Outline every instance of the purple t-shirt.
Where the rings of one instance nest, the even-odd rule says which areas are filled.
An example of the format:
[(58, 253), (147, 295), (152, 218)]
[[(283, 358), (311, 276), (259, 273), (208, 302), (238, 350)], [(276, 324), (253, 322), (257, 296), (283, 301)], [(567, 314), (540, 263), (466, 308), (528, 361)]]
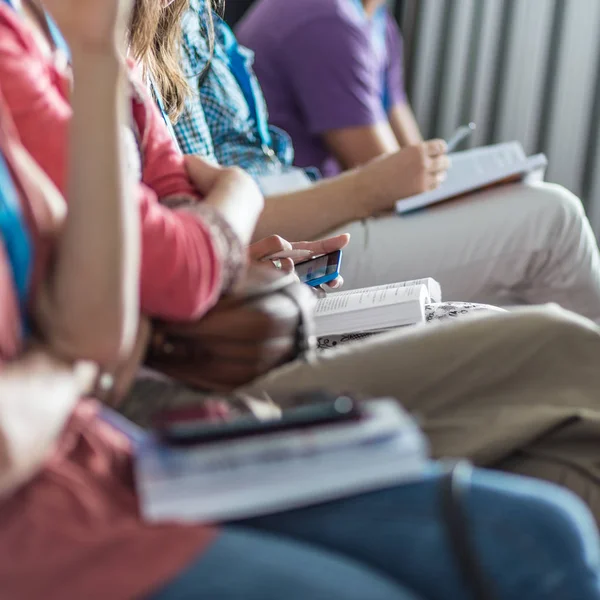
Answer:
[(301, 167), (318, 166), (326, 176), (339, 172), (339, 168), (322, 141), (321, 135), (324, 131), (375, 124), (388, 119), (383, 100), (386, 88), (388, 107), (405, 102), (403, 76), (401, 35), (393, 18), (386, 9), (385, 39), (381, 39), (382, 26), (369, 20), (355, 0), (259, 0), (236, 29), (239, 42), (255, 51), (255, 70), (267, 101), (271, 122), (290, 133), (295, 147), (295, 164)]

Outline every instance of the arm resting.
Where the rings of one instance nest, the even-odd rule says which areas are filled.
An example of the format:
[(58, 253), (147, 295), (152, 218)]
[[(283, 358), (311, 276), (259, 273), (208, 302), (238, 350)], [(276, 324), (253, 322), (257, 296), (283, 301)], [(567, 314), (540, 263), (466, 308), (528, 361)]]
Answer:
[(34, 475), (44, 462), (61, 432), (82, 392), (89, 386), (95, 371), (91, 366), (74, 367), (55, 358), (44, 350), (32, 350), (16, 362), (6, 365), (0, 373), (0, 496), (10, 493)]

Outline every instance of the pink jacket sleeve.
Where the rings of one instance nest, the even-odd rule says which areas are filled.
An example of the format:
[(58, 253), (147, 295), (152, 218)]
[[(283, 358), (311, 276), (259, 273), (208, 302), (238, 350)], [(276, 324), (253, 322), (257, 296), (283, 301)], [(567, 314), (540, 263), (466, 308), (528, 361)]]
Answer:
[[(143, 181), (138, 191), (142, 229), (141, 299), (143, 312), (150, 316), (171, 320), (187, 320), (199, 317), (213, 305), (220, 293), (223, 256), (219, 254), (217, 245), (208, 226), (198, 217), (182, 211), (173, 211), (159, 204), (158, 197), (194, 194), (185, 172), (183, 159), (170, 141), (169, 134), (152, 104), (145, 101), (146, 121), (144, 125), (144, 155)], [(12, 9), (0, 1), (0, 86), (17, 128), (23, 144), (64, 194), (66, 189), (68, 127), (71, 111), (67, 97), (68, 81), (58, 69), (41, 54), (29, 32)]]

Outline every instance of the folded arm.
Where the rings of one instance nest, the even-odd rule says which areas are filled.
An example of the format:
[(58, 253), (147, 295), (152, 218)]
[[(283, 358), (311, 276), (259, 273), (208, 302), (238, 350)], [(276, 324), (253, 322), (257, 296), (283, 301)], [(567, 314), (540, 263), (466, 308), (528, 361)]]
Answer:
[[(146, 114), (147, 123), (142, 123), (144, 170), (143, 176), (149, 187), (139, 184), (137, 195), (141, 220), (142, 252), (140, 299), (142, 310), (152, 316), (184, 320), (198, 317), (216, 301), (221, 289), (221, 263), (224, 259), (210, 227), (202, 222), (201, 217), (159, 205), (158, 197), (185, 196), (193, 200), (199, 199), (187, 176), (183, 159), (176, 151), (163, 124), (157, 122), (156, 111), (151, 102), (136, 103), (138, 112)], [(62, 89), (50, 72), (50, 68), (36, 52), (22, 32), (23, 26), (10, 8), (0, 2), (0, 80), (4, 94), (24, 146), (63, 194), (68, 192), (67, 164), (68, 130), (72, 116), (67, 90)]]
[(69, 209), (59, 236), (50, 275), (40, 289), (37, 315), (40, 328), (56, 350), (65, 356), (93, 360), (103, 364), (113, 363), (123, 357), (132, 345), (135, 334), (139, 302), (138, 296), (139, 259), (140, 253), (139, 219), (133, 193), (134, 183), (122, 167), (125, 163), (122, 132), (127, 122), (128, 102), (126, 73), (116, 55), (86, 54), (73, 46), (73, 64), (77, 85), (72, 98), (73, 116), (70, 123), (67, 195), (69, 200)]

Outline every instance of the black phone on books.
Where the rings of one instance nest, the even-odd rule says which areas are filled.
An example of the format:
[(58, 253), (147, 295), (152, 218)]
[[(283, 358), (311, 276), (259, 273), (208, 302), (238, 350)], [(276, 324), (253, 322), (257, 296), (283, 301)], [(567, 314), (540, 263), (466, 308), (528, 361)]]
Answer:
[(230, 421), (212, 422), (206, 420), (203, 409), (188, 408), (169, 410), (160, 413), (155, 419), (155, 430), (162, 439), (171, 445), (193, 445), (238, 439), (267, 434), (327, 425), (361, 419), (363, 414), (359, 400), (347, 394), (336, 394), (321, 391), (302, 394), (303, 405), (284, 410), (280, 418), (261, 420), (252, 415), (239, 417)]

